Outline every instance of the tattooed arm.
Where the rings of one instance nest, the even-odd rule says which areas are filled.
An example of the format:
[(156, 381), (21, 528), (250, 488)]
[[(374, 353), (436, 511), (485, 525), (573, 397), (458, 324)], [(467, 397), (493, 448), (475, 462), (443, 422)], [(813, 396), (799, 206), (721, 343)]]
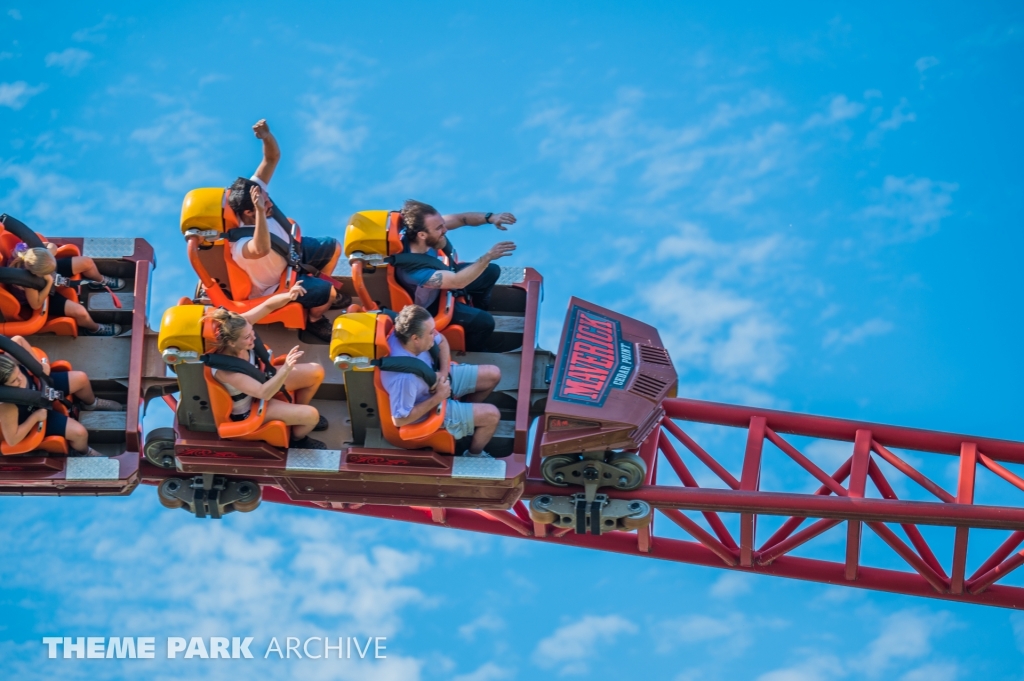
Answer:
[(473, 282), (477, 277), (481, 275), (491, 261), (511, 254), (515, 249), (515, 244), (511, 242), (500, 242), (494, 246), (476, 261), (458, 272), (452, 272), (444, 270), (438, 270), (425, 282), (419, 285), (425, 288), (433, 288), (449, 290), (464, 288)]

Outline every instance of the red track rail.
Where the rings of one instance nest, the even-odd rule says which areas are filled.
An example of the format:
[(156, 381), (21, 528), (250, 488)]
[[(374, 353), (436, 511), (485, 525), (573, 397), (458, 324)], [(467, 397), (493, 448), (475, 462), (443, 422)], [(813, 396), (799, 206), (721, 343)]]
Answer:
[[(325, 505), (343, 512), (461, 529), (749, 572), (912, 595), (1020, 609), (1024, 607), (1024, 589), (996, 583), (1024, 561), (1024, 507), (974, 505), (975, 474), (979, 465), (1024, 491), (1024, 481), (997, 462), (1024, 462), (1023, 443), (683, 399), (665, 400), (667, 416), (639, 450), (649, 467), (647, 484), (632, 493), (612, 492), (610, 497), (645, 500), (695, 540), (687, 541), (655, 534), (653, 525), (635, 533), (613, 532), (598, 536), (580, 535), (531, 522), (522, 501), (509, 511), (478, 511), (342, 504)], [(738, 478), (703, 448), (676, 421), (707, 423), (745, 429), (748, 437)], [(764, 441), (772, 443), (822, 485), (813, 494), (785, 493), (760, 490)], [(947, 491), (891, 451), (891, 447), (959, 456), (959, 484), (954, 494)], [(783, 438), (782, 434), (852, 442), (850, 458), (830, 475)], [(847, 525), (845, 560), (841, 562), (795, 557), (790, 552), (844, 521)], [(1011, 529), (1008, 539), (969, 576), (966, 572), (971, 528)], [(860, 550), (864, 525), (881, 538), (910, 569), (903, 571), (861, 565)], [(920, 532), (919, 524), (956, 527), (948, 573)], [(877, 461), (883, 460), (935, 497), (933, 501), (899, 500)], [(681, 450), (719, 477), (724, 488), (700, 488)], [(779, 529), (758, 545), (756, 535), (758, 517), (763, 515), (788, 517)], [(527, 482), (525, 496), (567, 494), (567, 488), (554, 487), (533, 476)], [(281, 489), (265, 488), (266, 501), (318, 508), (317, 504), (292, 501)], [(740, 514), (739, 539), (730, 533), (720, 516), (724, 512)], [(667, 464), (682, 483), (658, 484), (658, 468)], [(683, 510), (701, 512), (711, 532), (685, 514)], [(889, 524), (900, 524), (910, 544), (901, 539)], [(879, 498), (868, 498), (869, 480)]]

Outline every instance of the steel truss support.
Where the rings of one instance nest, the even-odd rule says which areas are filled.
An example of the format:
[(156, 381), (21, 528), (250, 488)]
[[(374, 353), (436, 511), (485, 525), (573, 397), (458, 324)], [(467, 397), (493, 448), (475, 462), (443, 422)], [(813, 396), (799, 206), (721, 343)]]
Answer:
[[(295, 502), (282, 489), (265, 487), (264, 501), (336, 510), (353, 514), (443, 526), (465, 530), (831, 584), (1011, 608), (1024, 609), (1024, 588), (998, 584), (999, 580), (1024, 563), (1024, 508), (974, 504), (976, 470), (981, 465), (1012, 485), (1024, 490), (1024, 480), (999, 463), (1024, 463), (1023, 443), (683, 399), (665, 400), (666, 416), (638, 452), (649, 466), (644, 486), (632, 492), (607, 491), (611, 498), (644, 500), (695, 541), (687, 541), (656, 534), (653, 524), (636, 532), (607, 532), (595, 537), (532, 522), (522, 501), (506, 512)], [(746, 429), (747, 437), (738, 479), (692, 438), (677, 421), (704, 423)], [(821, 485), (814, 493), (775, 492), (762, 490), (762, 470), (774, 458), (765, 454), (767, 440)], [(953, 495), (895, 454), (891, 449), (907, 449), (959, 457), (959, 482)], [(783, 434), (851, 442), (851, 456), (832, 474), (824, 471), (784, 438)], [(844, 560), (830, 561), (793, 556), (791, 552), (845, 521), (847, 525)], [(860, 558), (864, 528), (878, 536), (910, 568), (904, 571), (865, 566)], [(976, 528), (1009, 530), (1010, 536), (968, 576), (970, 530)], [(921, 533), (921, 525), (956, 527), (948, 573)], [(884, 461), (935, 498), (927, 502), (899, 499), (878, 462)], [(701, 487), (675, 442), (721, 482), (721, 487)], [(762, 515), (787, 517), (777, 531), (761, 544), (757, 544), (757, 518)], [(565, 489), (548, 485), (538, 476), (527, 479), (524, 497), (565, 494)], [(739, 513), (739, 541), (731, 534), (719, 514)], [(674, 473), (679, 482), (658, 482), (659, 467)], [(687, 515), (683, 511), (700, 512), (707, 527)], [(900, 537), (892, 526), (899, 525), (909, 542)], [(536, 475), (538, 461), (529, 468)]]

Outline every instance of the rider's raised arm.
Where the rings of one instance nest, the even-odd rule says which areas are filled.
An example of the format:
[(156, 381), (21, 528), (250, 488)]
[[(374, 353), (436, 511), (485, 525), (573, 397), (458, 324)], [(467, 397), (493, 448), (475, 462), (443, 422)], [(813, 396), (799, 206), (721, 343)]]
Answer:
[(280, 148), (265, 119), (262, 119), (253, 126), (253, 130), (256, 137), (262, 141), (263, 145), (263, 158), (254, 175), (268, 185), (280, 159)]
[(269, 229), (266, 218), (266, 200), (261, 188), (257, 185), (253, 185), (250, 192), (255, 211), (255, 223), (253, 237), (242, 246), (242, 254), (245, 259), (259, 259), (266, 256), (271, 252), (272, 244)]
[(477, 226), (487, 224), (492, 224), (496, 226), (500, 229), (505, 229), (504, 224), (512, 224), (516, 222), (516, 218), (509, 212), (497, 213), (472, 212), (443, 215), (446, 229), (450, 230), (465, 226)]
[(435, 288), (447, 290), (455, 290), (463, 288), (469, 285), (482, 274), (490, 262), (497, 259), (511, 254), (515, 247), (514, 242), (500, 242), (494, 246), (486, 253), (473, 263), (457, 272), (453, 272), (445, 270), (437, 270), (425, 282), (419, 285), (425, 288)]

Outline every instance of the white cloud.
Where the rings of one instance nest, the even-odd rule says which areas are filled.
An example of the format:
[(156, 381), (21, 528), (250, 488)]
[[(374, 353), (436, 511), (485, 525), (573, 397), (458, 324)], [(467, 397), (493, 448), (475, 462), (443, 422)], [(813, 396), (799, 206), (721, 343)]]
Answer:
[(738, 611), (725, 616), (719, 617), (702, 614), (695, 614), (659, 622), (654, 632), (657, 652), (664, 654), (674, 651), (681, 645), (690, 646), (699, 646), (706, 651), (711, 644), (722, 644), (717, 648), (710, 648), (716, 656), (726, 655), (733, 656), (748, 648), (754, 642), (754, 633), (784, 628), (789, 624), (782, 620), (757, 617), (751, 619)]
[(745, 617), (737, 612), (726, 617), (720, 618), (698, 614), (661, 622), (656, 631), (658, 652), (665, 653), (675, 649), (680, 644), (691, 645), (719, 639), (728, 639), (734, 644), (742, 638), (742, 647), (746, 647), (748, 639), (744, 632), (749, 627)]
[(915, 66), (919, 74), (919, 88), (924, 90), (924, 85), (927, 78), (926, 71), (939, 65), (940, 61), (935, 56), (924, 56), (915, 61)]
[(786, 151), (786, 127), (774, 122), (737, 132), (735, 123), (743, 119), (755, 118), (779, 108), (783, 100), (766, 91), (752, 89), (733, 102), (719, 101), (692, 123), (674, 128), (651, 124), (638, 116), (647, 95), (638, 89), (620, 89), (613, 103), (600, 115), (588, 117), (575, 114), (566, 106), (556, 104), (547, 106), (527, 118), (523, 127), (545, 132), (538, 146), (541, 158), (554, 158), (559, 165), (561, 177), (569, 182), (604, 188), (620, 183), (629, 170), (647, 201), (658, 201), (676, 189), (695, 183), (702, 185), (709, 182), (719, 185), (702, 192), (711, 208), (730, 213), (752, 201), (762, 193), (748, 186), (737, 188), (740, 181), (759, 176), (776, 166), (779, 155)]
[(35, 86), (30, 86), (24, 81), (18, 81), (11, 83), (0, 83), (0, 106), (5, 106), (15, 110), (20, 110), (27, 102), (32, 97), (46, 89), (46, 85), (42, 84)]
[(61, 68), (66, 75), (73, 76), (78, 74), (92, 58), (92, 53), (76, 48), (70, 47), (61, 52), (52, 52), (47, 54), (44, 61), (47, 67), (51, 67), (56, 66)]
[(395, 206), (408, 198), (422, 198), (426, 194), (441, 188), (451, 176), (451, 169), (455, 167), (455, 160), (436, 145), (427, 147), (410, 147), (399, 153), (393, 164), (395, 171), (391, 178), (365, 188), (356, 194), (355, 200), (361, 202), (376, 200), (383, 200)]
[(7, 13), (13, 20), (19, 21), (23, 18), (19, 10), (15, 9), (10, 9)]
[(325, 98), (314, 94), (305, 98), (304, 107), (309, 113), (304, 114), (307, 139), (299, 156), (298, 167), (301, 171), (324, 173), (334, 185), (347, 178), (355, 167), (355, 153), (360, 149), (368, 134), (367, 127), (358, 123), (350, 108), (350, 100), (339, 96)]
[(897, 130), (904, 124), (916, 121), (916, 114), (906, 110), (909, 104), (906, 98), (901, 98), (899, 104), (894, 107), (890, 115), (887, 119), (881, 121), (871, 133), (867, 136), (867, 144), (874, 145), (878, 143), (886, 132)]
[(716, 598), (723, 599), (729, 599), (751, 592), (753, 578), (749, 575), (737, 572), (726, 572), (713, 583), (709, 590), (710, 595)]
[(607, 616), (585, 616), (578, 621), (558, 628), (552, 635), (540, 641), (534, 650), (533, 657), (534, 662), (543, 668), (548, 669), (557, 667), (562, 675), (587, 673), (589, 667), (588, 663), (596, 657), (600, 646), (608, 645), (610, 649), (617, 640), (624, 635), (635, 634), (638, 630), (635, 624), (617, 615)]
[(822, 343), (823, 348), (833, 347), (840, 349), (851, 345), (860, 344), (870, 337), (884, 335), (892, 331), (894, 326), (891, 322), (878, 318), (873, 318), (857, 326), (844, 330), (832, 329), (827, 332)]
[(828, 681), (837, 677), (845, 675), (838, 659), (833, 656), (811, 655), (802, 662), (794, 666), (768, 672), (757, 677), (757, 681)]
[(936, 66), (940, 63), (936, 57), (932, 56), (926, 56), (916, 59), (915, 66), (919, 73), (923, 74), (927, 70)]
[(804, 125), (805, 129), (832, 125), (855, 118), (863, 112), (865, 107), (861, 103), (849, 101), (845, 95), (837, 95), (832, 98), (825, 113), (817, 113), (808, 118)]
[[(830, 474), (842, 465), (852, 454), (852, 443), (833, 440), (814, 440), (802, 448), (802, 452), (818, 466)], [(840, 593), (846, 594), (846, 590)]]
[(480, 631), (496, 632), (504, 629), (506, 625), (504, 620), (498, 616), (490, 613), (486, 613), (481, 615), (472, 621), (460, 626), (458, 629), (459, 636), (470, 641), (474, 640), (476, 633)]
[(473, 672), (453, 677), (451, 681), (499, 681), (510, 678), (515, 675), (513, 670), (500, 667), (492, 662), (487, 662)]
[(949, 614), (945, 612), (933, 612), (910, 610), (903, 610), (888, 616), (883, 622), (881, 632), (868, 646), (864, 653), (851, 661), (850, 665), (872, 677), (878, 677), (889, 672), (894, 665), (926, 656), (932, 652), (932, 639), (936, 634), (948, 629), (950, 624)]
[[(151, 126), (137, 129), (130, 133), (129, 139), (142, 145), (148, 150), (152, 159), (162, 172), (162, 182), (165, 189), (181, 194), (194, 188), (208, 184), (219, 185), (225, 184), (228, 177), (214, 167), (217, 156), (219, 135), (215, 134), (217, 121), (185, 107), (178, 111), (160, 116)], [(252, 169), (244, 168), (235, 174), (248, 176), (255, 168), (255, 161)]]
[(1024, 653), (1024, 613), (1016, 612), (1010, 614), (1010, 620), (1014, 635), (1015, 641), (1017, 648), (1020, 652)]
[[(388, 659), (328, 666), (322, 660), (260, 665), (259, 678), (418, 680), (422, 663), (393, 649), (395, 634), (401, 630), (403, 612), (424, 603), (424, 594), (404, 582), (420, 571), (423, 557), (376, 542), (374, 536), (351, 532), (344, 518), (311, 516), (309, 512), (265, 505), (252, 515), (230, 517), (218, 522), (204, 521), (158, 507), (153, 489), (141, 489), (129, 499), (117, 500), (118, 514), (103, 506), (78, 504), (78, 512), (62, 512), (56, 532), (45, 535), (0, 530), (0, 541), (19, 558), (5, 561), (3, 576), (7, 588), (29, 587), (63, 605), (44, 620), (52, 630), (129, 632), (157, 636), (255, 636), (253, 651), (264, 650), (271, 637), (348, 636), (388, 636)], [(154, 661), (152, 668), (133, 660), (132, 674), (153, 678), (177, 668), (167, 661)], [(88, 672), (94, 678), (124, 678), (126, 668), (114, 663)], [(249, 674), (253, 662), (223, 662), (217, 675)], [(199, 670), (193, 667), (176, 677), (199, 678)], [(147, 575), (152, 588), (139, 588), (139, 575)], [(37, 665), (38, 651), (31, 650), (24, 660)]]
[(929, 663), (908, 672), (900, 677), (900, 681), (956, 681), (960, 676), (960, 670), (958, 665), (954, 662), (950, 661), (940, 662)]
[(7, 59), (13, 58), (13, 53), (4, 51), (0, 53), (0, 61)]
[(107, 35), (102, 31), (112, 24), (115, 19), (114, 15), (106, 15), (103, 20), (94, 26), (85, 28), (75, 31), (72, 35), (72, 39), (78, 42), (85, 42), (100, 43), (106, 40)]
[(959, 188), (958, 184), (908, 176), (902, 177), (885, 176), (882, 187), (870, 193), (873, 203), (862, 210), (859, 216), (882, 225), (881, 239), (888, 242), (911, 241), (933, 234), (938, 230), (942, 219), (952, 214), (950, 208), (953, 193)]

